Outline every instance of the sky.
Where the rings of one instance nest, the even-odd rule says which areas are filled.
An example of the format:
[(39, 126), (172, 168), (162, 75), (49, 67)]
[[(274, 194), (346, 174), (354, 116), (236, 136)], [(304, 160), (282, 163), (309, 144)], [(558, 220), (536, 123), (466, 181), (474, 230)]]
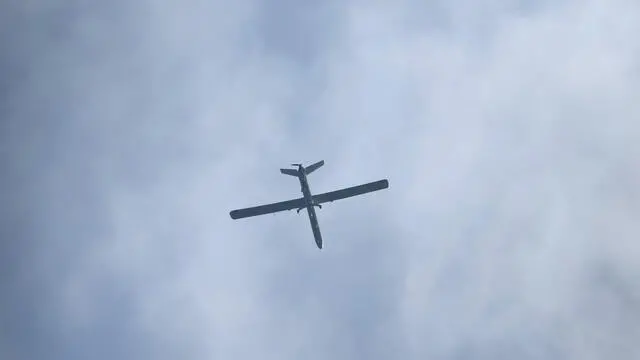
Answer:
[[(640, 186), (640, 3), (634, 0), (336, 1), (251, 0), (113, 1), (4, 1), (0, 7), (0, 159), (2, 166), (0, 234), (0, 359), (454, 359), (640, 359)], [(321, 160), (326, 164), (308, 178), (315, 193), (387, 178), (391, 186), (386, 190), (325, 205), (318, 213), (325, 247), (317, 250), (305, 213), (290, 212), (232, 221), (229, 210), (300, 197), (298, 181), (277, 170), (296, 162), (308, 164)]]

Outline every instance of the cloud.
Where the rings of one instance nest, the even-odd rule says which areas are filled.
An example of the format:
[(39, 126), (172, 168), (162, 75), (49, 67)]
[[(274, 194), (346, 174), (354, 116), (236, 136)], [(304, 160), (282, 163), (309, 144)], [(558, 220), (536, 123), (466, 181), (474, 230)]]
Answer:
[[(7, 5), (1, 40), (13, 49), (2, 61), (2, 156), (8, 174), (3, 187), (3, 280), (8, 290), (0, 303), (2, 355), (9, 358), (376, 358), (633, 358), (639, 329), (637, 216), (639, 209), (638, 182), (638, 63), (640, 48), (631, 40), (638, 31), (638, 6), (629, 1), (544, 3), (496, 1), (477, 5), (464, 2), (327, 3), (323, 5), (201, 2), (196, 0), (178, 6), (162, 2), (120, 2), (82, 7), (70, 3)], [(289, 213), (234, 222), (227, 217), (230, 209), (299, 196), (296, 181), (276, 171), (294, 161), (312, 162), (325, 158), (326, 166), (312, 175), (311, 187), (316, 193), (388, 176), (391, 188), (374, 195), (328, 205), (318, 214), (327, 246), (320, 252), (314, 246), (306, 218)]]

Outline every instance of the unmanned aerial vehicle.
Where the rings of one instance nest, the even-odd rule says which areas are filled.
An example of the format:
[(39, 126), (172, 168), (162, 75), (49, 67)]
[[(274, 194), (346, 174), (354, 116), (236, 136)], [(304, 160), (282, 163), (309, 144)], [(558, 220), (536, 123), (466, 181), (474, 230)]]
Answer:
[(322, 160), (306, 167), (301, 164), (291, 164), (298, 168), (292, 169), (280, 169), (281, 173), (297, 177), (300, 183), (303, 197), (291, 200), (258, 206), (234, 210), (230, 212), (231, 219), (237, 219), (295, 209), (299, 212), (306, 208), (310, 221), (315, 241), (318, 247), (322, 250), (323, 242), (315, 210), (315, 206), (322, 208), (320, 204), (388, 188), (388, 180), (386, 179), (316, 195), (312, 195), (310, 189), (306, 176), (324, 165), (324, 160)]

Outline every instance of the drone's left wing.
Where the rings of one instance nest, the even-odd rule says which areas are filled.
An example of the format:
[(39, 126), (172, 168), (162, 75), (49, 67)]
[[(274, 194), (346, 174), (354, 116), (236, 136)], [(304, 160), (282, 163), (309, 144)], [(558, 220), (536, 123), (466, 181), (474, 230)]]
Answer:
[(299, 208), (304, 207), (305, 203), (303, 198), (296, 199), (280, 202), (253, 207), (241, 209), (234, 210), (230, 212), (231, 219), (236, 219), (260, 215)]

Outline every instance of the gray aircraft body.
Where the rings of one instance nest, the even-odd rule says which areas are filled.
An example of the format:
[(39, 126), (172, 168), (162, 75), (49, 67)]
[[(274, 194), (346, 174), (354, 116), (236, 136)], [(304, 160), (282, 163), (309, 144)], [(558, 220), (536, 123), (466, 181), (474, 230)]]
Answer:
[(236, 219), (295, 209), (299, 212), (306, 208), (310, 221), (315, 241), (318, 247), (322, 250), (323, 242), (315, 210), (315, 206), (322, 208), (322, 203), (330, 202), (383, 189), (388, 188), (388, 180), (386, 179), (316, 195), (312, 195), (306, 176), (325, 164), (322, 160), (305, 168), (302, 164), (292, 164), (297, 169), (280, 169), (281, 173), (297, 177), (300, 183), (303, 197), (286, 201), (253, 207), (234, 210), (230, 212), (231, 219)]

